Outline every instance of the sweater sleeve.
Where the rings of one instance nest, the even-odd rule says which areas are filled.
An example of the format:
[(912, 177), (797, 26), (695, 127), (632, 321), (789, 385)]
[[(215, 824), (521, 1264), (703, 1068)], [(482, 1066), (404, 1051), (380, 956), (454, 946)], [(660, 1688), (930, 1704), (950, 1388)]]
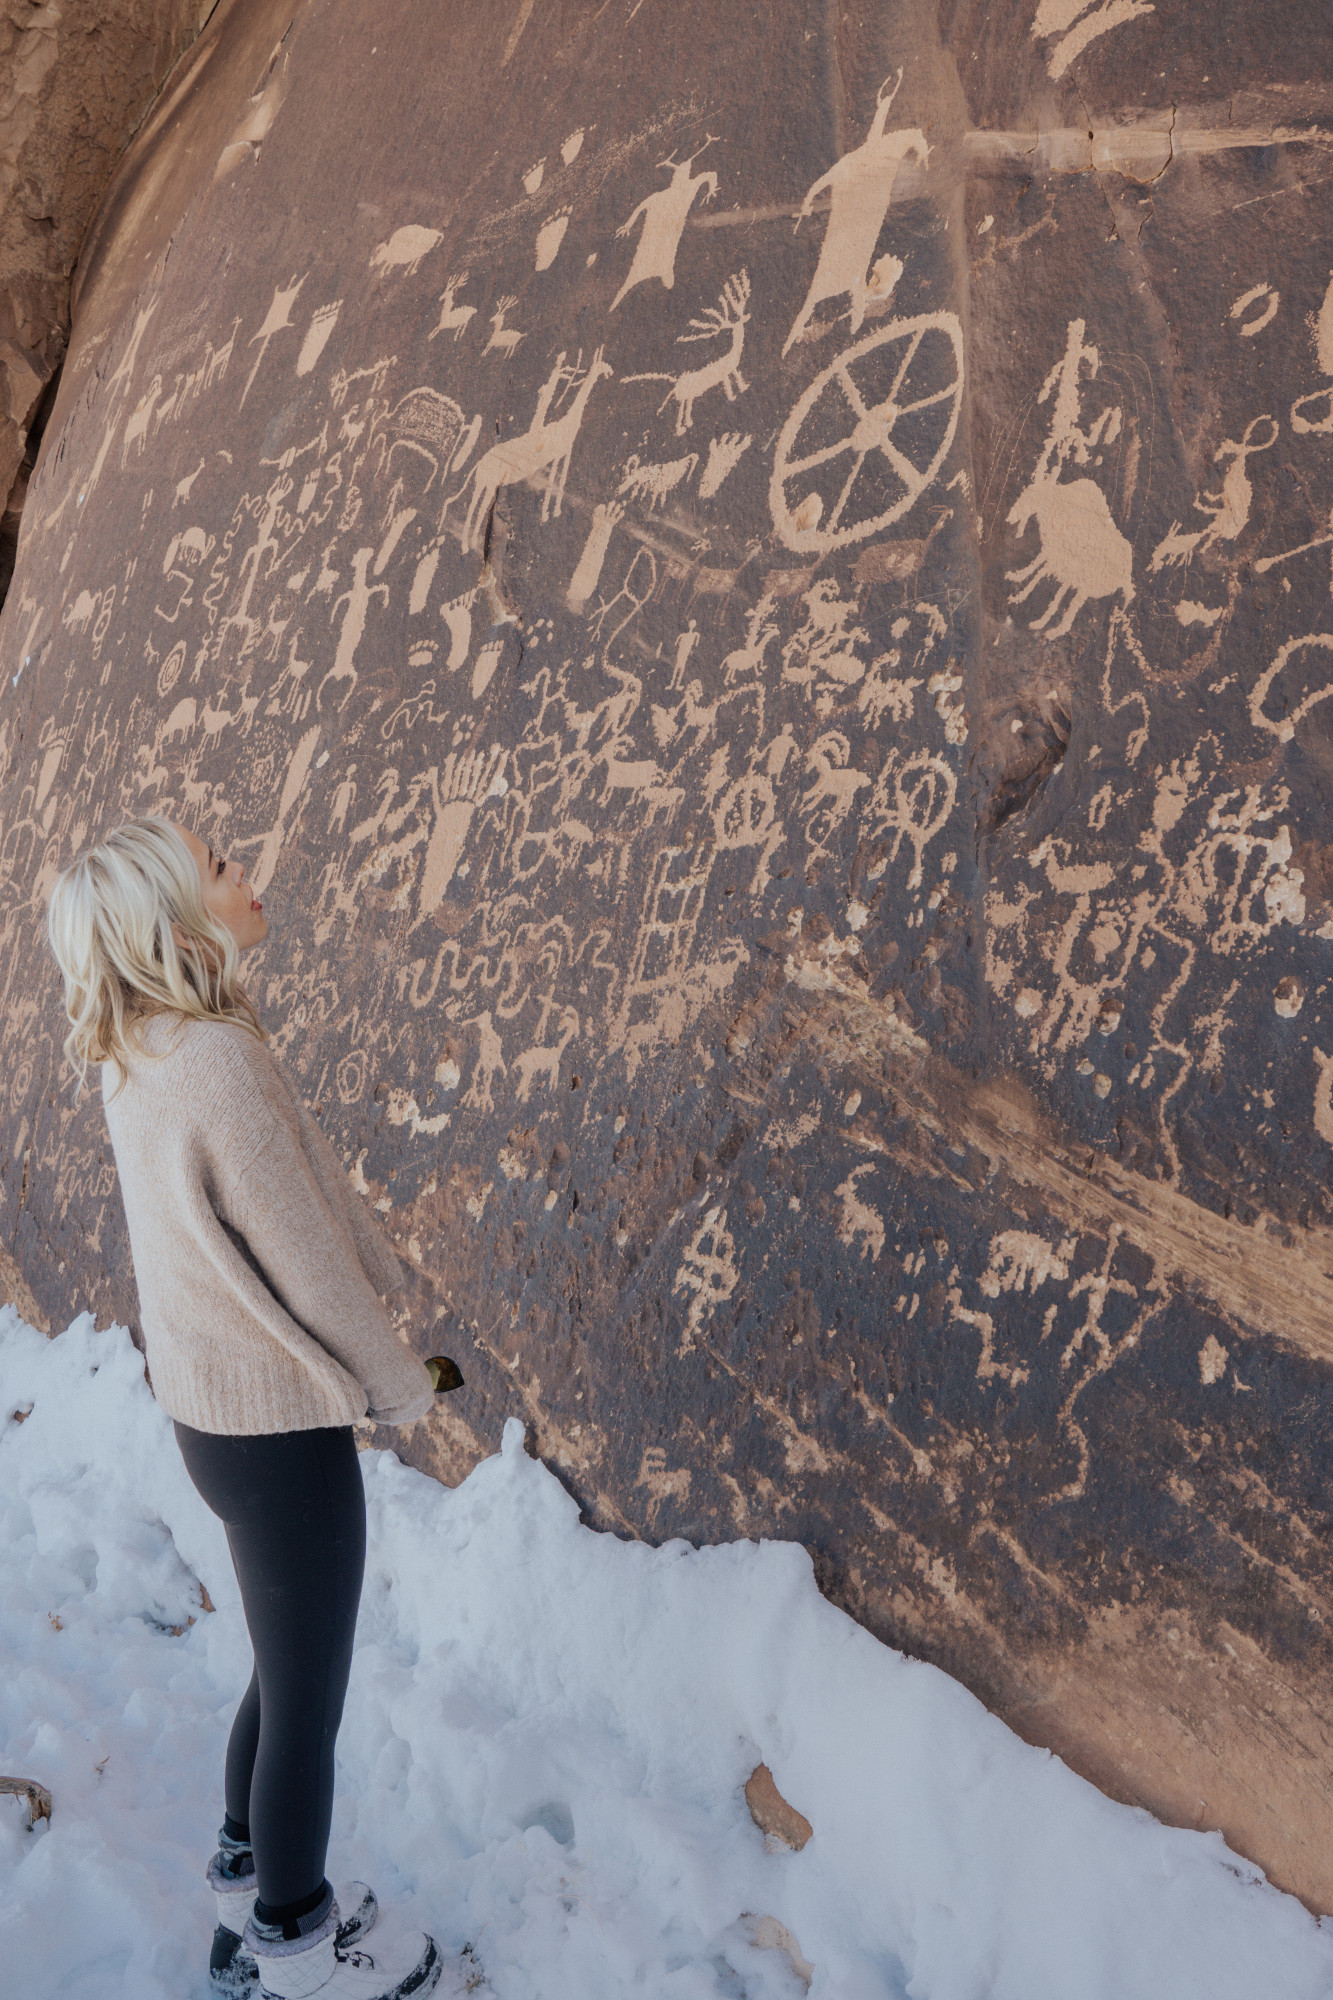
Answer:
[(252, 1251), (268, 1285), (285, 1309), (364, 1389), (372, 1418), (389, 1423), (415, 1422), (433, 1406), (434, 1390), (427, 1370), (396, 1333), (357, 1253), (348, 1224), (330, 1205), (298, 1133), (257, 1093), (239, 1165), (225, 1178), (230, 1218)]
[(326, 1133), (305, 1103), (293, 1092), (303, 1145), (315, 1174), (333, 1211), (345, 1222), (359, 1260), (370, 1282), (381, 1296), (393, 1291), (404, 1281), (404, 1268), (385, 1232), (355, 1190)]

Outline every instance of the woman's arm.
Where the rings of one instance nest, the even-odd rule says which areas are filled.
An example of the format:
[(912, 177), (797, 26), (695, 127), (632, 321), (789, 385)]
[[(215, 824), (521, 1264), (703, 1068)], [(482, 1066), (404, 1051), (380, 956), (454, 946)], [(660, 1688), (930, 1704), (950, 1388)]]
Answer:
[(381, 1225), (357, 1193), (330, 1140), (311, 1111), (293, 1090), (292, 1095), (299, 1119), (302, 1142), (318, 1182), (335, 1213), (346, 1223), (360, 1262), (375, 1290), (382, 1296), (397, 1289), (405, 1281), (405, 1269)]
[(348, 1230), (329, 1206), (297, 1134), (282, 1119), (274, 1119), (268, 1134), (228, 1190), (230, 1215), (257, 1260), (269, 1286), (291, 1317), (328, 1351), (365, 1390), (371, 1416), (389, 1423), (414, 1422), (433, 1406), (434, 1388), (425, 1366), (398, 1337), (357, 1255)]

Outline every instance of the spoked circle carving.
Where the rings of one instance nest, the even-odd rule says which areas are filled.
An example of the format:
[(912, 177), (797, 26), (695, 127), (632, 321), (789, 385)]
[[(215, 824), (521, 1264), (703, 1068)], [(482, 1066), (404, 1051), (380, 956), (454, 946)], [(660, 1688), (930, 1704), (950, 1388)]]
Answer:
[(963, 334), (956, 314), (942, 313), (894, 320), (846, 350), (810, 384), (789, 414), (778, 441), (770, 489), (772, 518), (783, 543), (797, 552), (821, 553), (862, 540), (902, 518), (936, 477), (956, 432), (963, 385)]

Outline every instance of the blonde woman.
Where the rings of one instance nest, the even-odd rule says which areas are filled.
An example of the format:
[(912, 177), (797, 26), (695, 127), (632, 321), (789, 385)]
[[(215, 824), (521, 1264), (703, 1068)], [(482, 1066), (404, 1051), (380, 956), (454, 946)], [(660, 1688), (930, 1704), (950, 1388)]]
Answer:
[(190, 1479), (225, 1525), (254, 1653), (254, 1674), (234, 1721), (225, 1762), (225, 1821), (207, 1874), (219, 1907), (211, 1970), (221, 1992), (283, 2000), (384, 2000), (431, 1992), (442, 1970), (436, 1943), (420, 1933), (388, 1956), (360, 1946), (376, 1915), (375, 1897), (361, 1883), (335, 1894), (324, 1874), (333, 1798), (334, 1748), (349, 1676), (365, 1549), (365, 1500), (352, 1424), (367, 1415), (392, 1424), (416, 1422), (433, 1404), (432, 1376), (396, 1335), (380, 1299), (407, 1275), (351, 1186), (329, 1142), (278, 1066), (239, 975), (240, 953), (266, 936), (268, 923), (240, 865), (162, 816), (121, 826), (61, 874), (51, 897), (47, 933), (64, 978), (70, 1030), (63, 1048), (84, 1087), (88, 1064), (101, 1064), (104, 1106), (124, 1202), (153, 1391), (171, 1418)]

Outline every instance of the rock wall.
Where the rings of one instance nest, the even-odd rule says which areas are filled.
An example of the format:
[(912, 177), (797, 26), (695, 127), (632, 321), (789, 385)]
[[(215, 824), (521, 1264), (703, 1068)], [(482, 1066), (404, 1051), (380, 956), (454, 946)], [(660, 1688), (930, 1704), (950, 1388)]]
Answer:
[(125, 146), (176, 60), (198, 33), (213, 0), (15, 0), (0, 16), (0, 496), (9, 496), (0, 507), (0, 603), (9, 583), (30, 462), (29, 437), (63, 355), (68, 331), (70, 278), (84, 233)]
[(505, 6), (257, 0), (217, 16), (185, 61), (112, 186), (82, 256), (71, 351), (37, 471), (0, 638), (0, 977), (7, 1060), (0, 1238), (41, 1311), (134, 1315), (123, 1217), (97, 1101), (73, 1109), (40, 924), (54, 871), (127, 814), (173, 809), (250, 868), (273, 923), (252, 980), (274, 1038), (418, 1273), (413, 1337), (457, 1352), (468, 1383), (404, 1449), (455, 1479), (519, 1412), (596, 1524), (633, 1535), (800, 1537), (829, 1592), (887, 1640), (949, 1667), (1018, 1728), (1118, 1795), (1226, 1837), (1318, 1907), (1333, 1908), (1328, 1372), (1333, 1346), (1330, 736), (1333, 317), (1329, 24), (1307, 8), (1110, 4), (717, 7), (702, 0), (519, 0)]

